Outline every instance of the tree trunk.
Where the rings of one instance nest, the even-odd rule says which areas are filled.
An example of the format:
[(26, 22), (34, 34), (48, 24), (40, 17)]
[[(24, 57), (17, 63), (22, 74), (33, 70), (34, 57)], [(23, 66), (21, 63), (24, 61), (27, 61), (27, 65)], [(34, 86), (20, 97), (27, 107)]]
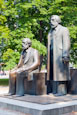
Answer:
[(42, 28), (41, 30), (42, 25), (42, 21), (40, 21), (40, 28), (39, 32), (40, 38), (40, 42), (42, 42), (42, 36), (43, 38), (42, 32)]

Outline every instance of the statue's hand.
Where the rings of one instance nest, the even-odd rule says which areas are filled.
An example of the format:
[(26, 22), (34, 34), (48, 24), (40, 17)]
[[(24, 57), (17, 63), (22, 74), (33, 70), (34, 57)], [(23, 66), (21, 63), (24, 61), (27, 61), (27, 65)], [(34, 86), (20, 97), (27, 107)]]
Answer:
[(17, 72), (18, 74), (23, 72), (27, 72), (27, 70), (22, 69), (24, 68), (19, 68), (16, 70), (16, 74)]
[(10, 71), (9, 75), (10, 74), (12, 76), (16, 76), (17, 72), (15, 71)]
[(30, 73), (33, 71), (31, 69), (27, 71)]
[(17, 69), (16, 72), (17, 74), (18, 72), (18, 74), (22, 72), (22, 70), (21, 69)]
[(64, 64), (68, 64), (70, 59), (69, 57), (63, 57), (62, 60)]

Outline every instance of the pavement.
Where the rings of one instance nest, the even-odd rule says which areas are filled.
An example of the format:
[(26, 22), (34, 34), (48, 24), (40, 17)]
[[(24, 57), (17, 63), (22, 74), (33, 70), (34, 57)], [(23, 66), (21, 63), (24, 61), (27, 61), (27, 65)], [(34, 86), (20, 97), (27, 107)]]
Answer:
[(0, 94), (4, 94), (8, 93), (9, 87), (10, 86), (0, 86)]
[[(4, 94), (8, 93), (9, 87), (10, 86), (6, 86), (0, 85), (0, 94)], [(7, 70), (6, 75), (0, 75), (0, 79), (9, 79), (9, 70), (8, 72)]]

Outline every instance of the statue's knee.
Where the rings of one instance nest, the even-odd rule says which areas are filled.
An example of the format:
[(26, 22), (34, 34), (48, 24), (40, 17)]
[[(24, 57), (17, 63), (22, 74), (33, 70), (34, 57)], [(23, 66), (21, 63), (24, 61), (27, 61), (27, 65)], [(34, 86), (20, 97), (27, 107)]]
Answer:
[(11, 77), (12, 73), (12, 72), (10, 72), (9, 74)]
[(15, 72), (10, 72), (9, 75), (11, 77), (16, 77), (16, 76)]

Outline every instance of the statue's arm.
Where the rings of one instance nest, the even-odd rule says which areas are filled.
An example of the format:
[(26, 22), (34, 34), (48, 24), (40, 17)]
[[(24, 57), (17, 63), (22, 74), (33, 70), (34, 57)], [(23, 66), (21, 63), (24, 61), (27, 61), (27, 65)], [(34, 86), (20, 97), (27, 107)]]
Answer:
[(17, 64), (17, 68), (21, 67), (22, 63), (22, 56), (23, 58), (22, 54), (21, 54), (18, 65)]
[(63, 60), (68, 62), (69, 61), (69, 57), (70, 47), (70, 42), (69, 31), (66, 27), (63, 32)]

